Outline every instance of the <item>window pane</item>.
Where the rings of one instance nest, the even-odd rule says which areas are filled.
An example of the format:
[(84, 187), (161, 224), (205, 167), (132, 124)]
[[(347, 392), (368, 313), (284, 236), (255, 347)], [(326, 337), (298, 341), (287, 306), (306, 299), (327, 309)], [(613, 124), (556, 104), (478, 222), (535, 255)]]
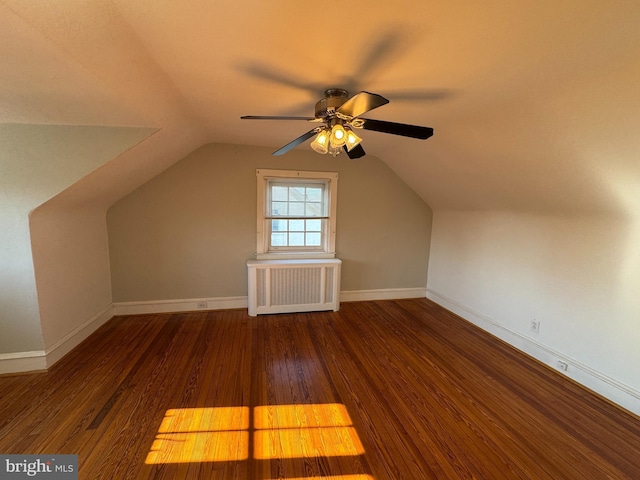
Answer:
[(317, 219), (319, 220), (306, 220), (306, 231), (319, 232), (322, 230), (322, 220)]
[(289, 245), (292, 246), (304, 246), (304, 237), (305, 237), (304, 233), (290, 233), (289, 236)]
[(308, 216), (322, 216), (322, 204), (318, 203), (306, 203), (306, 208), (305, 215)]
[(304, 230), (305, 225), (305, 221), (303, 220), (290, 220), (289, 223), (289, 229), (290, 231), (303, 232)]
[(277, 215), (285, 216), (289, 214), (288, 209), (288, 205), (290, 205), (286, 202), (274, 202), (276, 201), (272, 202), (272, 213), (271, 211), (272, 216), (279, 216)]
[(271, 245), (276, 247), (283, 246), (287, 246), (287, 234), (286, 232), (284, 233), (272, 233), (271, 236)]
[(304, 201), (305, 199), (305, 192), (306, 188), (304, 187), (289, 187), (289, 201)]
[(304, 216), (305, 212), (305, 203), (299, 202), (290, 202), (289, 205), (289, 215), (292, 216)]
[(287, 228), (288, 220), (272, 220), (272, 231), (276, 232), (280, 232), (287, 231)]
[(271, 197), (272, 201), (287, 201), (288, 199), (288, 187), (284, 186), (273, 186), (271, 192)]
[(306, 245), (309, 246), (321, 246), (321, 234), (318, 232), (309, 232), (307, 233), (306, 234)]
[(308, 202), (321, 202), (322, 200), (322, 194), (323, 188), (309, 187), (306, 190), (306, 198)]

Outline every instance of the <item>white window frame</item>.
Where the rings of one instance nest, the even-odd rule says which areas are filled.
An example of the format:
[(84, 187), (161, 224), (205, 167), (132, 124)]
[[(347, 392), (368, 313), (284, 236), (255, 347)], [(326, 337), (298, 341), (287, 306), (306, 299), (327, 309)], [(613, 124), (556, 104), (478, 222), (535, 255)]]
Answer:
[[(332, 172), (256, 169), (257, 181), (257, 234), (256, 259), (291, 259), (314, 258), (335, 258), (335, 252), (337, 197), (337, 189), (338, 173)], [(299, 247), (284, 248), (282, 247), (270, 249), (270, 225), (271, 219), (268, 215), (268, 199), (269, 185), (272, 181), (277, 183), (284, 182), (294, 184), (298, 182), (306, 184), (320, 183), (325, 185), (325, 193), (327, 205), (327, 211), (326, 226), (320, 248), (307, 249)]]

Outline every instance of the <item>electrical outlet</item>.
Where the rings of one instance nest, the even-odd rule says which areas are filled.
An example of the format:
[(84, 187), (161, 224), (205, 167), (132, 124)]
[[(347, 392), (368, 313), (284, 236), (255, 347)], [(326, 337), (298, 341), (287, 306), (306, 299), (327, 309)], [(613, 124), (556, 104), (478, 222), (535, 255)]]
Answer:
[(530, 330), (535, 333), (539, 333), (540, 327), (540, 321), (536, 320), (537, 319), (532, 319), (530, 323)]
[(567, 372), (568, 370), (568, 363), (564, 362), (565, 361), (558, 360), (557, 365), (558, 369), (564, 372)]
[(206, 309), (208, 307), (207, 302), (198, 302), (197, 304), (197, 308), (200, 309)]

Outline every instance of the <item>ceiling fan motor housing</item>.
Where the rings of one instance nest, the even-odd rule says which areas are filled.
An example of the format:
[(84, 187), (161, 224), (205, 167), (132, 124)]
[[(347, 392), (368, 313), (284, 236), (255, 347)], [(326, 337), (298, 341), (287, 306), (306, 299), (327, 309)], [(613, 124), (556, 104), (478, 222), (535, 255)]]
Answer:
[(344, 104), (348, 99), (348, 93), (346, 90), (337, 88), (325, 90), (325, 97), (316, 103), (315, 110), (315, 118), (325, 118), (329, 116)]

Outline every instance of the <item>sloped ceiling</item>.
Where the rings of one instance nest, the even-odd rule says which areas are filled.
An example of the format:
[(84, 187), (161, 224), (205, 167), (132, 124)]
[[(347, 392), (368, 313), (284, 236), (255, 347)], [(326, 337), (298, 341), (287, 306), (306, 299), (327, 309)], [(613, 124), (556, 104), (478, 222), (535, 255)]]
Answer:
[(636, 2), (604, 2), (585, 0), (518, 2), (371, 1), (356, 3), (242, 0), (139, 1), (119, 0), (64, 0), (46, 1), (2, 0), (0, 99), (3, 103), (2, 121), (152, 127), (162, 132), (129, 153), (126, 169), (117, 163), (100, 181), (108, 186), (103, 200), (112, 201), (206, 141), (279, 147), (311, 128), (304, 122), (241, 121), (240, 115), (310, 115), (324, 88), (335, 87), (376, 92), (390, 99), (391, 103), (370, 113), (368, 117), (435, 127), (435, 137), (423, 141), (363, 131), (364, 149), (387, 163), (435, 209), (500, 209), (549, 212), (625, 212), (625, 193), (639, 184), (640, 74), (640, 5)]

